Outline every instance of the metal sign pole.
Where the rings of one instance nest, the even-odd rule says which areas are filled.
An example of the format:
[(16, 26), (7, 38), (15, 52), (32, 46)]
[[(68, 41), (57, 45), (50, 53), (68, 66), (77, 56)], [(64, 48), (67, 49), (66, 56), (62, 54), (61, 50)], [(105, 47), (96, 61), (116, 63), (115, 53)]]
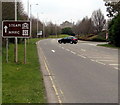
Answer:
[[(16, 36), (15, 38), (15, 61), (17, 64), (18, 60), (18, 47), (17, 42), (18, 40)], [(15, 0), (15, 21), (17, 21), (17, 1)]]
[(24, 52), (24, 64), (26, 64), (26, 39), (25, 37), (25, 41)]
[(6, 61), (8, 64), (8, 38), (6, 38)]
[[(25, 37), (24, 44), (25, 42), (24, 49), (24, 64), (26, 64), (26, 53), (27, 55), (26, 51), (27, 53), (26, 49), (27, 45), (26, 44), (26, 39)], [(27, 19), (29, 22), (29, 0), (28, 1), (28, 19)]]
[(18, 41), (16, 36), (15, 38), (15, 61), (17, 64), (18, 60)]

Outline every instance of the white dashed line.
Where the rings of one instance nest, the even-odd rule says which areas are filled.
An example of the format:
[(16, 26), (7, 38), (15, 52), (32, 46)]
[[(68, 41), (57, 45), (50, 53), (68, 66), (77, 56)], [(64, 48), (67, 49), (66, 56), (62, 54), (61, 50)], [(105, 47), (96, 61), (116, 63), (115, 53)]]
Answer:
[(106, 64), (98, 61), (94, 61), (96, 62), (103, 65), (107, 65)]
[(86, 58), (86, 57), (78, 54), (78, 56), (83, 57), (81, 58)]
[(65, 50), (69, 51), (71, 50), (67, 49)]
[(114, 66), (118, 66), (118, 64), (108, 64)]
[(117, 67), (115, 67), (113, 68), (118, 70), (120, 68)]
[(92, 59), (91, 59), (91, 61), (96, 61)]
[(50, 50), (54, 53), (56, 51), (54, 50)]
[(87, 50), (84, 49), (82, 49), (80, 50), (85, 52)]
[(97, 60), (100, 61), (102, 61), (109, 62), (107, 61), (112, 62), (116, 62), (113, 60)]
[(106, 59), (111, 57), (102, 57), (94, 56), (92, 57), (88, 57), (91, 58), (99, 58), (97, 59), (102, 58), (106, 58)]
[(71, 53), (76, 54), (75, 52), (71, 51)]

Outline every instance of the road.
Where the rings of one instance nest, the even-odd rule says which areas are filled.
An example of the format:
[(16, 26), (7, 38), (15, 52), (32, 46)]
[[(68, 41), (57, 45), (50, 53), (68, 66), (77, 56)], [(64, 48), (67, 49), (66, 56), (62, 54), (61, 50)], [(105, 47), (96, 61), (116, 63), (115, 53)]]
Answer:
[(118, 50), (116, 49), (108, 48), (97, 46), (95, 46), (99, 43), (95, 42), (79, 41), (79, 43), (77, 44), (59, 44), (57, 43), (57, 39), (46, 39), (39, 42), (38, 45), (44, 55), (46, 64), (45, 65), (51, 79), (51, 84), (52, 82), (57, 97), (60, 103), (111, 103), (118, 103)]

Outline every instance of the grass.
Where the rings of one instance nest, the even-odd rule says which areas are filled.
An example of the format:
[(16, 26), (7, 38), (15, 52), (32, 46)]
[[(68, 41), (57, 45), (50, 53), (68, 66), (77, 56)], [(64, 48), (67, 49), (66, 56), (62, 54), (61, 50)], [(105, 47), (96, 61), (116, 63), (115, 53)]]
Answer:
[(57, 35), (52, 35), (47, 38), (62, 38), (70, 36), (70, 35), (65, 34), (61, 34), (59, 35), (55, 36)]
[[(0, 104), (2, 103), (2, 57), (0, 53)], [(1, 52), (0, 52), (1, 53)]]
[(40, 67), (38, 59), (36, 44), (34, 43), (39, 39), (30, 39), (29, 42), (29, 44), (27, 44), (27, 64), (24, 64), (24, 44), (19, 44), (18, 47), (18, 57), (19, 61), (16, 65), (16, 63), (14, 63), (14, 45), (12, 44), (9, 45), (9, 61), (10, 62), (6, 63), (5, 58), (5, 52), (6, 54), (4, 47), (3, 50), (3, 57), (2, 61), (3, 65), (1, 66), (3, 66), (2, 71), (3, 69), (2, 75), (3, 79), (2, 80), (2, 87), (3, 85), (2, 92), (3, 94), (2, 98), (2, 102), (5, 103), (46, 103), (45, 87), (44, 89), (44, 87), (42, 74), (40, 70)]
[(101, 46), (105, 47), (116, 48), (116, 49), (119, 48), (120, 48), (120, 47), (116, 47), (115, 45), (107, 44), (99, 44), (96, 46)]

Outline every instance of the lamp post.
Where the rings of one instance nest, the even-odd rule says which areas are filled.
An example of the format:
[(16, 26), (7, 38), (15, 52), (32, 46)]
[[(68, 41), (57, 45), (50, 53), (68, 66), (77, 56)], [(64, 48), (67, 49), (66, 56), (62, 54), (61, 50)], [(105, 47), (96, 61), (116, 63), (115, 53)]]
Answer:
[[(39, 4), (30, 4), (30, 14), (31, 24), (32, 22), (32, 17), (31, 19), (32, 13), (32, 5), (38, 5), (39, 7)], [(37, 14), (37, 31), (36, 35), (39, 36), (37, 35), (38, 31), (38, 11)], [(32, 28), (31, 27), (31, 29), (32, 29)]]

